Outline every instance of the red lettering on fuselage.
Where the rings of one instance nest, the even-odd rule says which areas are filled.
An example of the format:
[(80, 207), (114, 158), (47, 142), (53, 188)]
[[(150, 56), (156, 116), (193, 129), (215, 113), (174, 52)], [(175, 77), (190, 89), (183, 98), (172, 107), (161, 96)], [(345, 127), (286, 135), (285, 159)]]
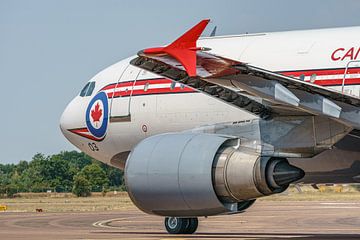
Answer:
[(339, 48), (337, 49), (332, 53), (331, 57), (333, 61), (337, 61), (341, 59), (342, 58), (338, 55), (341, 55), (342, 52), (346, 50), (343, 48)]
[(360, 48), (350, 47), (352, 48), (347, 49), (343, 48), (339, 48), (334, 51), (331, 56), (331, 59), (334, 61), (346, 61), (357, 60), (360, 55)]
[(360, 51), (360, 47), (357, 51), (356, 55), (355, 55), (354, 59), (358, 59), (358, 58)]
[(341, 60), (343, 61), (344, 60), (347, 58), (350, 58), (346, 60), (353, 60), (354, 58), (353, 59), (354, 55), (354, 48), (350, 48), (342, 58)]

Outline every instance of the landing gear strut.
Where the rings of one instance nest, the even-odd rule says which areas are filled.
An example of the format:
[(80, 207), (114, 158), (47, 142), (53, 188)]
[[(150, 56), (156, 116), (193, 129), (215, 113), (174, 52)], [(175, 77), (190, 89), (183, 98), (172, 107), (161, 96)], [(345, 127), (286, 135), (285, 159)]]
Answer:
[(198, 226), (198, 219), (196, 218), (186, 218), (170, 217), (166, 217), (164, 222), (167, 232), (171, 234), (191, 234), (195, 232)]

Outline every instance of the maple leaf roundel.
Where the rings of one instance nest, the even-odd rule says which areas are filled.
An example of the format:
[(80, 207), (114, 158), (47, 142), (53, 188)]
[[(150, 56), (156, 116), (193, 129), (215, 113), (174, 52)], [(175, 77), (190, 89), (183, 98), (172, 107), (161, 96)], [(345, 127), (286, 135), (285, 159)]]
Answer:
[(86, 115), (86, 124), (89, 131), (93, 136), (97, 138), (101, 138), (105, 136), (107, 130), (108, 118), (108, 100), (107, 95), (103, 92), (99, 92), (99, 93), (95, 95), (93, 99), (90, 102), (87, 108)]
[(91, 124), (92, 122), (94, 126), (95, 124), (95, 128), (98, 128), (98, 125), (101, 125), (103, 113), (103, 108), (102, 104), (100, 100), (97, 100), (94, 105), (94, 109), (91, 109)]

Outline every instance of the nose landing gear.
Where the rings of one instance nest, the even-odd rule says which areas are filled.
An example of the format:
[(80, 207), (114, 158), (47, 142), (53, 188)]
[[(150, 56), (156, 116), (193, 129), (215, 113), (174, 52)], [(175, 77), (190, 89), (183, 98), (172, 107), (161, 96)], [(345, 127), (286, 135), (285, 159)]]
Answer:
[(196, 218), (186, 218), (170, 217), (166, 217), (164, 222), (167, 232), (171, 234), (191, 234), (195, 232), (198, 226), (198, 219)]

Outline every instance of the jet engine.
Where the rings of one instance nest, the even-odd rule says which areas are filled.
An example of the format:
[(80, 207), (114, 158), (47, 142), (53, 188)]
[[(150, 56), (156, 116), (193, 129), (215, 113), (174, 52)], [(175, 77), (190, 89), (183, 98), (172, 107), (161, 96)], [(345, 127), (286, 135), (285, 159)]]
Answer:
[(174, 133), (153, 136), (141, 141), (133, 150), (127, 160), (125, 170), (126, 186), (131, 199), (138, 208), (148, 213), (164, 216), (184, 217), (193, 216), (208, 216), (227, 213), (241, 212), (245, 202), (251, 202), (257, 198), (284, 191), (290, 183), (300, 179), (304, 176), (304, 172), (300, 169), (289, 164), (285, 158), (269, 157), (262, 156), (252, 149), (240, 147), (239, 139), (221, 135), (198, 133)]

